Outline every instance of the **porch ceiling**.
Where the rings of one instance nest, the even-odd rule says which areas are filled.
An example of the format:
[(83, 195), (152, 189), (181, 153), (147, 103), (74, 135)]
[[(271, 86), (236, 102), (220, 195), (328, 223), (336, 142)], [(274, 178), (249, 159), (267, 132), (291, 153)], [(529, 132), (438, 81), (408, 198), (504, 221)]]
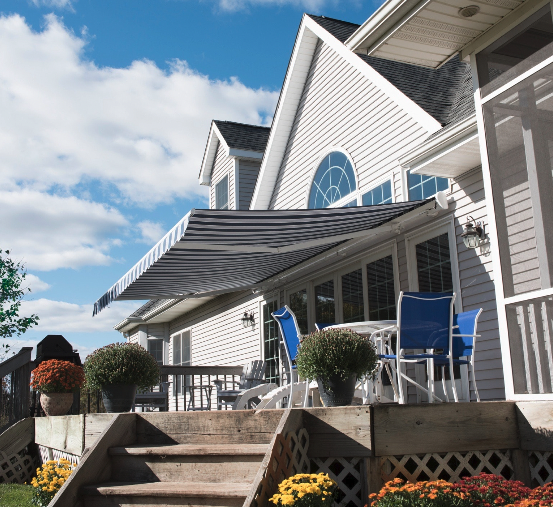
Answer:
[(436, 199), (363, 207), (308, 210), (250, 210), (246, 211), (224, 210), (192, 210), (148, 253), (94, 304), (94, 315), (115, 300), (167, 299), (181, 299), (213, 296), (222, 293), (259, 287), (262, 282), (342, 242), (355, 238), (364, 238), (395, 230), (400, 224), (441, 207), (447, 207), (444, 196), (439, 195)]
[[(392, 60), (433, 68), (439, 67), (477, 38), (522, 4), (524, 0), (424, 0), (417, 2), (413, 0), (389, 0), (346, 41), (346, 45), (355, 52)], [(481, 10), (468, 19), (459, 14), (461, 8), (475, 5)]]

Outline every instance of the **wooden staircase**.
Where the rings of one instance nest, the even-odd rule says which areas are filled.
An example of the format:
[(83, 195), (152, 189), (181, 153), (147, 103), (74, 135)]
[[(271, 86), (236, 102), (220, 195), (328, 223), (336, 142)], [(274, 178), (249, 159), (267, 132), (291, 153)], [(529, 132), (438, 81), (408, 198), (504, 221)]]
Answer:
[[(269, 411), (256, 414), (252, 411), (227, 411), (229, 412), (188, 413), (124, 414), (119, 416), (119, 429), (116, 421), (103, 434), (72, 477), (56, 497), (53, 506), (81, 505), (85, 507), (127, 507), (139, 505), (143, 507), (186, 506), (241, 507), (250, 493), (281, 417), (283, 411)], [(94, 473), (86, 473), (87, 468)]]
[(109, 483), (88, 486), (83, 489), (85, 503), (85, 507), (124, 506), (139, 504), (143, 506), (176, 505), (191, 505), (237, 507), (242, 505), (247, 495), (264, 456), (268, 448), (268, 444), (192, 444), (176, 445), (113, 447), (109, 449), (112, 466), (111, 479)]

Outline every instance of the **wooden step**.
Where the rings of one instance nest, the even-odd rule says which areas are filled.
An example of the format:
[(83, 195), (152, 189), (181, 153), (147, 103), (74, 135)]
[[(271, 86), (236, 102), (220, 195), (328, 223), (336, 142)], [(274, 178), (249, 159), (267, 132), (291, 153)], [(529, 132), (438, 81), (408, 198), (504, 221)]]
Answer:
[(143, 507), (158, 507), (184, 505), (188, 507), (202, 506), (227, 507), (241, 507), (250, 489), (250, 484), (220, 483), (216, 484), (195, 482), (169, 482), (129, 483), (113, 482), (83, 487), (83, 497), (85, 507), (127, 507), (139, 505)]
[(160, 445), (152, 446), (136, 445), (125, 447), (113, 447), (109, 449), (110, 456), (151, 456), (149, 455), (164, 456), (264, 456), (269, 446), (265, 444), (179, 444), (175, 445)]
[(189, 481), (194, 481), (220, 483), (244, 483), (253, 481), (268, 446), (261, 444), (224, 444), (220, 445), (190, 445), (114, 447), (109, 449), (112, 465), (111, 479), (115, 481), (160, 482), (169, 482), (178, 481), (184, 478)]

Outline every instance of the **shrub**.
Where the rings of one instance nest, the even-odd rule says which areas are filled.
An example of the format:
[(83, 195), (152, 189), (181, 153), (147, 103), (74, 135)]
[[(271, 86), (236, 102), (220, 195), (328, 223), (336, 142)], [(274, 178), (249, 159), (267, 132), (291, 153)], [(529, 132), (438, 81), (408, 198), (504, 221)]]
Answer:
[(50, 502), (71, 474), (77, 463), (72, 463), (65, 459), (47, 461), (42, 467), (37, 469), (37, 477), (32, 479), (31, 484), (35, 489), (35, 494), (33, 499), (33, 503), (41, 507), (47, 507)]
[(83, 386), (85, 380), (83, 368), (68, 361), (51, 359), (40, 363), (38, 367), (33, 370), (30, 384), (33, 389), (43, 393), (68, 393)]
[(312, 333), (303, 339), (296, 358), (297, 371), (303, 378), (314, 379), (327, 379), (335, 374), (345, 380), (354, 374), (359, 378), (365, 375), (373, 374), (376, 369), (378, 358), (374, 344), (351, 330), (343, 329), (330, 329)]
[(86, 358), (84, 367), (87, 388), (91, 390), (96, 389), (101, 389), (104, 384), (136, 384), (139, 389), (145, 389), (158, 384), (160, 373), (159, 367), (154, 357), (142, 347), (137, 344), (129, 343), (114, 343), (96, 350)]
[(500, 476), (491, 474), (482, 473), (477, 476), (464, 478), (456, 485), (456, 489), (466, 495), (470, 500), (472, 505), (492, 506), (512, 504), (529, 496), (532, 490), (519, 481), (508, 480)]
[(387, 482), (378, 494), (372, 493), (369, 497), (371, 507), (393, 507), (397, 506), (408, 507), (464, 507), (468, 505), (465, 500), (465, 496), (454, 489), (455, 485), (442, 480), (432, 481), (423, 481), (415, 483), (407, 483), (401, 479), (397, 478), (392, 481)]
[(297, 474), (281, 482), (278, 487), (278, 493), (273, 496), (270, 501), (280, 507), (284, 506), (305, 507), (332, 507), (334, 504), (336, 489), (336, 482), (331, 479), (327, 474), (322, 473), (318, 474)]

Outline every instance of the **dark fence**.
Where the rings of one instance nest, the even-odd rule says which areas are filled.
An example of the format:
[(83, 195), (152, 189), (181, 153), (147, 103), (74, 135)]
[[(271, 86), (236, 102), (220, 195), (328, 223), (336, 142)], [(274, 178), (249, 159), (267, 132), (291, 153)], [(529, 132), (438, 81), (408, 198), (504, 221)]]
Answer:
[(31, 359), (32, 347), (24, 347), (15, 355), (6, 360), (0, 364), (0, 380), (1, 384), (0, 403), (0, 433), (13, 424), (24, 418), (29, 416), (30, 410), (30, 389), (29, 385), (31, 372), (33, 365)]

